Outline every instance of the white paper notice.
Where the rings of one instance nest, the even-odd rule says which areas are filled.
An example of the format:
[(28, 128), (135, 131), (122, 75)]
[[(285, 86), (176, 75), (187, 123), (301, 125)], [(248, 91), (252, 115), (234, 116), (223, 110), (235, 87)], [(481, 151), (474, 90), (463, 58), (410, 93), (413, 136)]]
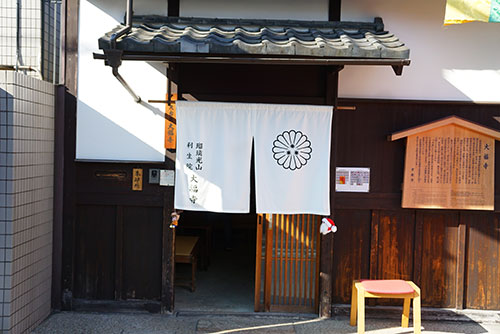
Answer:
[(336, 192), (369, 192), (370, 174), (370, 168), (339, 167), (336, 167), (336, 178), (335, 182), (336, 186)]
[(171, 170), (160, 170), (160, 186), (174, 186), (175, 182), (175, 171)]

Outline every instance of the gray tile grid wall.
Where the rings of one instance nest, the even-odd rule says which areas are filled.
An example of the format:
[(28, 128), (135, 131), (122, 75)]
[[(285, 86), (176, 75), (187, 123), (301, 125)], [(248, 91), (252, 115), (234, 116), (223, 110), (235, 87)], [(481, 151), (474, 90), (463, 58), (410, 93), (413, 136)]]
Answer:
[(16, 0), (2, 0), (0, 7), (0, 63), (6, 65), (15, 65), (16, 59)]
[(60, 0), (46, 0), (43, 4), (43, 15), (42, 22), (43, 26), (42, 62), (42, 67), (41, 65), (44, 80), (55, 83), (59, 83), (59, 72), (60, 38), (58, 38), (60, 33), (60, 16), (61, 4)]
[(54, 85), (23, 74), (10, 71), (0, 71), (0, 297), (1, 333), (28, 333), (50, 314), (52, 250), (54, 128)]
[[(42, 4), (40, 0), (21, 0), (20, 21), (20, 57), (19, 65), (30, 66), (40, 69), (41, 63), (42, 33), (41, 27), (42, 25)], [(17, 12), (17, 0), (1, 0), (0, 5), (0, 64), (14, 66), (16, 65), (16, 58)], [(26, 72), (34, 76), (35, 72)]]

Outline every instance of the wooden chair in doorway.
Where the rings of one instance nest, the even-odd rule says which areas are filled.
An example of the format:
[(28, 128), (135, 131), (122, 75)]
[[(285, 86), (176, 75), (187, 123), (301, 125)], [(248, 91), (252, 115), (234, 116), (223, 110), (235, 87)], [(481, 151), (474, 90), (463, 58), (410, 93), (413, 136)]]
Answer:
[(185, 263), (191, 265), (191, 275), (190, 279), (176, 279), (176, 285), (185, 286), (190, 287), (192, 293), (196, 288), (196, 274), (198, 255), (198, 243), (199, 237), (195, 236), (179, 236), (176, 238), (175, 257), (175, 263)]
[(421, 305), (420, 290), (418, 286), (411, 281), (397, 280), (357, 280), (353, 282), (351, 305), (350, 325), (355, 326), (357, 321), (357, 334), (364, 334), (365, 330), (365, 298), (399, 298), (404, 299), (402, 319), (402, 327), (407, 329), (409, 322), (410, 303), (413, 298), (413, 316), (414, 334), (421, 334)]

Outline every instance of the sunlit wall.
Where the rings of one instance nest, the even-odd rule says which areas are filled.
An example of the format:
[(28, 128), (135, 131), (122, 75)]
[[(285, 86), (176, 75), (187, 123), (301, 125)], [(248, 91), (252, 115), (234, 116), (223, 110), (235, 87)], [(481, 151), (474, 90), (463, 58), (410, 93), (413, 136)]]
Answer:
[(382, 17), (387, 30), (396, 34), (410, 49), (411, 66), (405, 68), (401, 77), (395, 76), (390, 67), (347, 67), (341, 71), (339, 93), (341, 97), (412, 99), (425, 100), (452, 100), (482, 102), (500, 102), (500, 48), (500, 23), (481, 23), (477, 22), (443, 27), (446, 0), (428, 0), (412, 1), (390, 0), (350, 0), (342, 2), (342, 20), (369, 20), (376, 16)]
[[(342, 5), (342, 20), (371, 21), (377, 16), (383, 17), (386, 29), (392, 32), (410, 47), (411, 65), (404, 68), (403, 76), (396, 76), (389, 66), (346, 66), (340, 73), (339, 96), (344, 97), (489, 102), (500, 103), (500, 24), (490, 23), (474, 23), (443, 27), (445, 0), (402, 1), (398, 0), (343, 0)], [(164, 161), (164, 133), (163, 104), (155, 104), (147, 106), (137, 104), (113, 76), (110, 67), (105, 67), (103, 61), (93, 59), (92, 52), (103, 52), (98, 49), (97, 39), (124, 20), (126, 1), (82, 0), (80, 4), (79, 41), (77, 148), (77, 159)], [(218, 0), (209, 2), (198, 0), (181, 0), (180, 16), (228, 17), (237, 18), (327, 20), (328, 4), (327, 0), (301, 1), (280, 0), (273, 2), (259, 0), (252, 2), (241, 0)], [(120, 72), (130, 85), (143, 100), (164, 98), (166, 91), (165, 66), (159, 63), (133, 62), (122, 63)], [(160, 0), (134, 1), (134, 14), (167, 14), (167, 1)]]

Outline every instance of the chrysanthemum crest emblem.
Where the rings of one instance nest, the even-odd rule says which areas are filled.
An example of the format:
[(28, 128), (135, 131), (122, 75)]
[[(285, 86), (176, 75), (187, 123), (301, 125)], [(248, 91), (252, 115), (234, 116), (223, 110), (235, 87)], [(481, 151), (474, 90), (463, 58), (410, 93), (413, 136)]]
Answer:
[(273, 151), (273, 157), (277, 162), (281, 166), (285, 169), (288, 169), (293, 171), (299, 169), (305, 165), (311, 157), (312, 148), (307, 136), (300, 131), (290, 130), (279, 134), (273, 144), (272, 153)]

